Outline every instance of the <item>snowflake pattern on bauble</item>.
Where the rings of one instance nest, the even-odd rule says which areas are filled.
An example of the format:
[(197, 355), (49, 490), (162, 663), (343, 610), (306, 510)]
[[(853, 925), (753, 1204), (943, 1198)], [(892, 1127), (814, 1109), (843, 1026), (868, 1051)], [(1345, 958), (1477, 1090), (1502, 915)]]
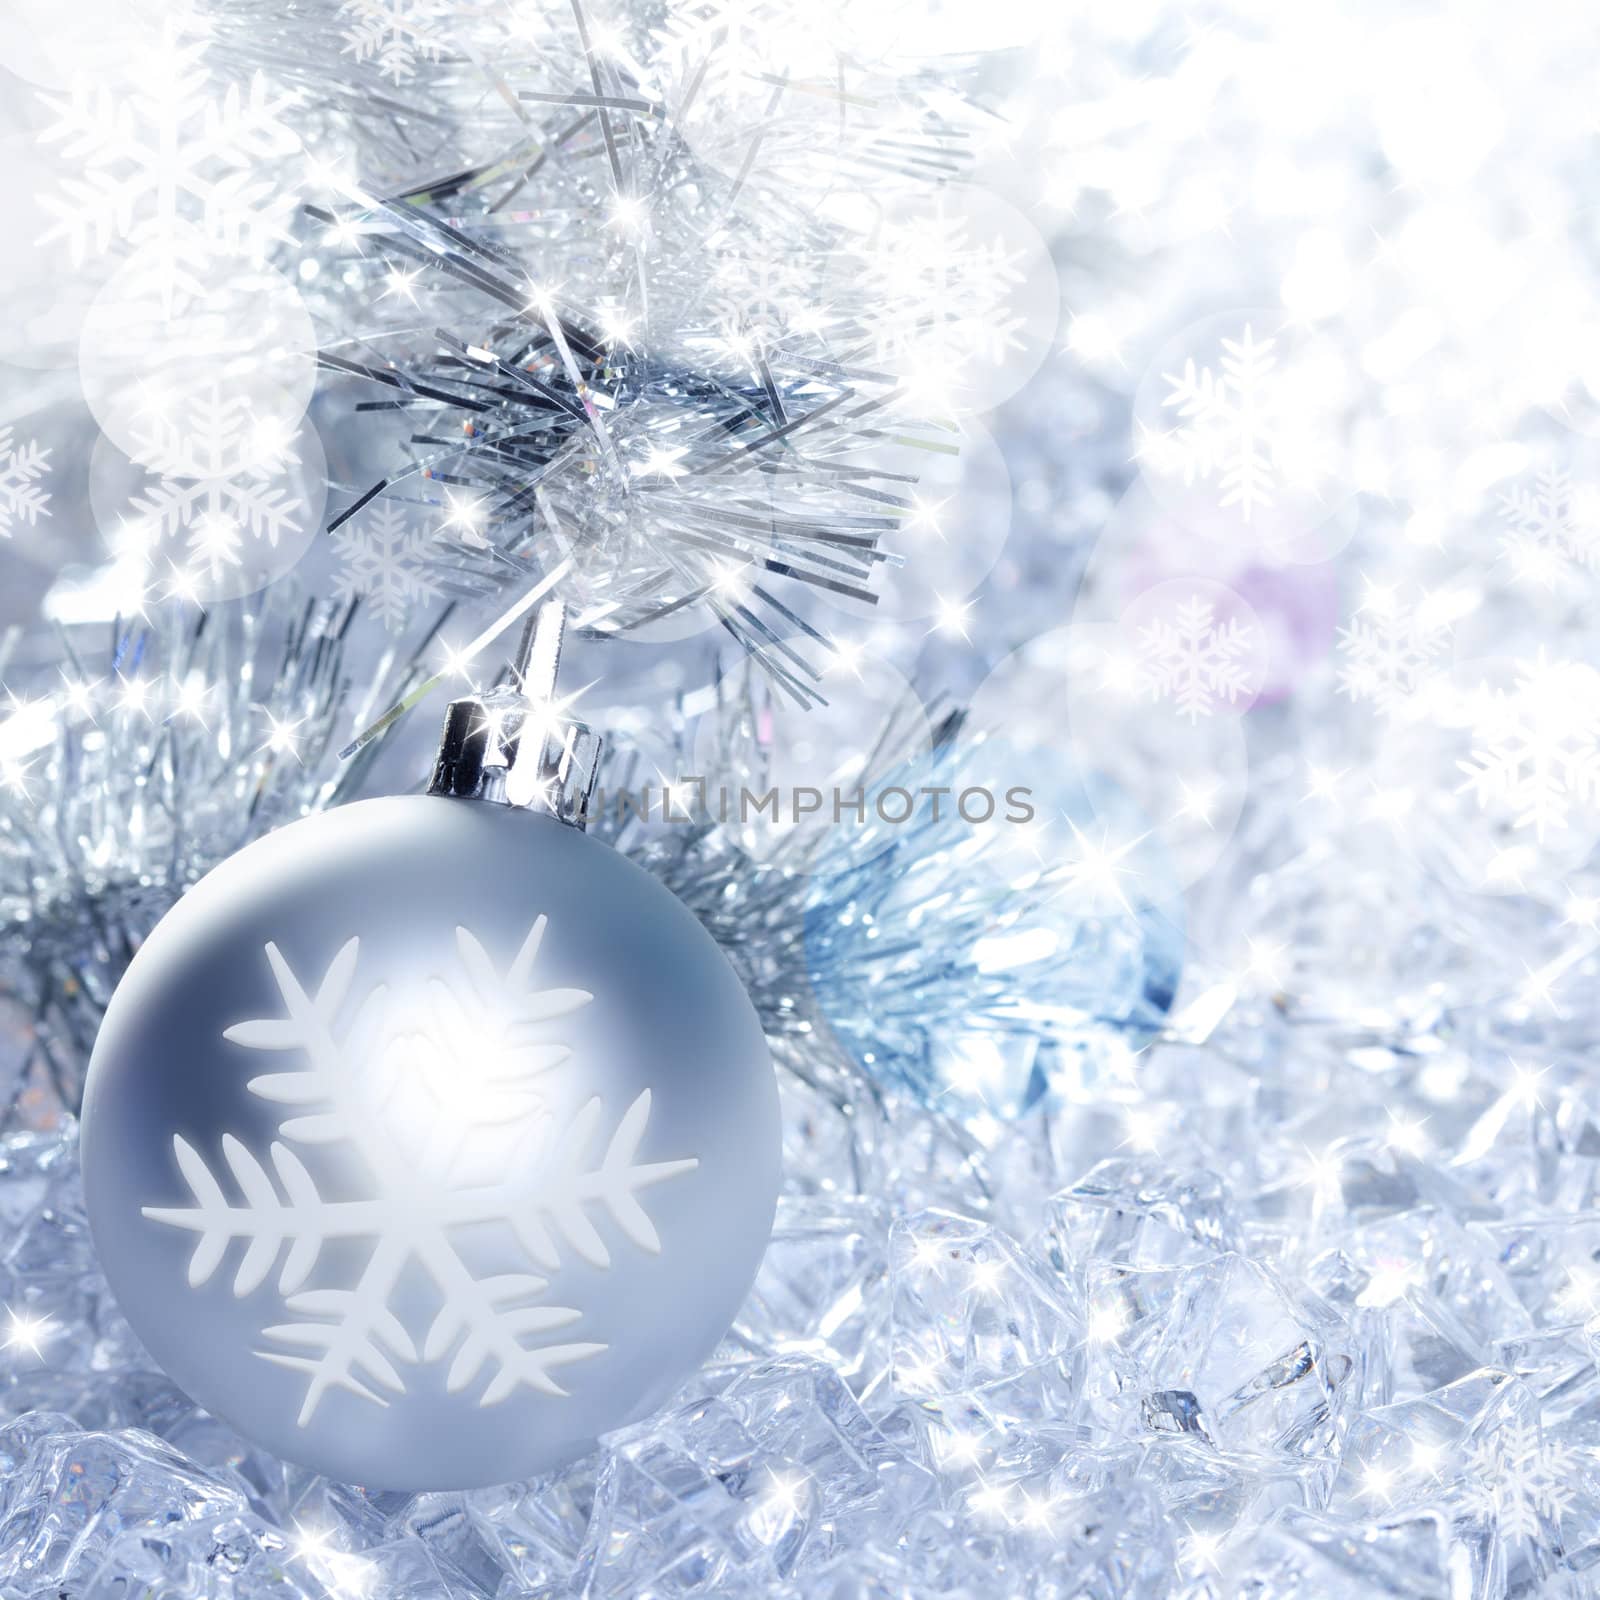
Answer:
[[(236, 1297), (256, 1291), (283, 1257), (275, 1288), (290, 1319), (263, 1327), (260, 1358), (304, 1375), (306, 1387), (298, 1424), (307, 1426), (328, 1390), (342, 1390), (379, 1405), (407, 1390), (402, 1365), (449, 1361), (446, 1391), (459, 1395), (489, 1374), (476, 1399), (480, 1407), (498, 1404), (523, 1385), (545, 1395), (566, 1396), (553, 1371), (598, 1355), (604, 1344), (543, 1340), (583, 1320), (581, 1310), (538, 1300), (568, 1250), (593, 1268), (609, 1268), (612, 1252), (597, 1222), (607, 1221), (637, 1250), (659, 1254), (662, 1242), (639, 1197), (642, 1191), (696, 1169), (697, 1158), (637, 1163), (651, 1113), (651, 1090), (640, 1092), (601, 1145), (606, 1108), (597, 1095), (558, 1119), (545, 1098), (551, 1074), (573, 1071), (572, 1052), (549, 1028), (593, 1001), (584, 989), (538, 987), (534, 969), (548, 920), (540, 915), (504, 973), (469, 929), (456, 928), (459, 975), (426, 984), (426, 1007), (409, 1011), (381, 984), (352, 1005), (361, 940), (346, 941), (313, 991), (304, 986), (276, 944), (264, 946), (285, 1014), (230, 1025), (223, 1037), (248, 1050), (292, 1054), (295, 1065), (250, 1079), (247, 1092), (286, 1110), (265, 1158), (232, 1134), (223, 1135), (220, 1155), (242, 1199), (234, 1201), (202, 1153), (176, 1134), (173, 1149), (194, 1204), (144, 1207), (147, 1219), (198, 1235), (187, 1273), (191, 1287), (208, 1283), (235, 1242), (245, 1245), (232, 1279)], [(461, 1229), (508, 1229), (530, 1269), (479, 1278), (457, 1248)], [(366, 1174), (365, 1194), (330, 1200), (295, 1147), (353, 1152)], [(392, 1307), (401, 1274), (419, 1264), (437, 1290), (438, 1308), (425, 1331), (406, 1327)], [(353, 1284), (309, 1286), (327, 1244), (360, 1242), (368, 1251)]]
[(1192, 723), (1215, 712), (1220, 702), (1234, 703), (1251, 693), (1249, 658), (1255, 647), (1255, 629), (1235, 617), (1217, 623), (1212, 603), (1196, 595), (1178, 605), (1171, 620), (1158, 617), (1138, 630), (1141, 682), (1153, 699), (1168, 699)]
[(431, 539), (425, 531), (414, 528), (401, 508), (387, 503), (376, 506), (360, 523), (347, 523), (333, 533), (334, 546), (344, 565), (335, 580), (335, 591), (342, 599), (360, 596), (367, 600), (376, 616), (391, 630), (401, 630), (409, 619), (411, 602), (437, 596), (440, 587), (428, 569)]
[(35, 441), (14, 442), (10, 426), (0, 426), (0, 537), (10, 537), (17, 522), (35, 523), (40, 515), (48, 515), (49, 494), (40, 482), (48, 471), (48, 449), (40, 447)]

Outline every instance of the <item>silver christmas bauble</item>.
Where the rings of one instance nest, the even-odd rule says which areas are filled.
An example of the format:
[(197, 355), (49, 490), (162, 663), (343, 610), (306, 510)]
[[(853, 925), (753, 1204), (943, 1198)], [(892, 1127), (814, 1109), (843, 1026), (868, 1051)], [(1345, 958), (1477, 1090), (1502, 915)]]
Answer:
[(277, 1454), (341, 1479), (387, 1489), (466, 1488), (536, 1474), (588, 1449), (598, 1434), (651, 1411), (716, 1347), (750, 1285), (770, 1233), (780, 1174), (776, 1084), (758, 1018), (734, 973), (699, 922), (655, 880), (612, 849), (548, 815), (472, 800), (418, 796), (361, 802), (292, 824), (248, 847), (191, 889), (142, 946), (111, 1003), (91, 1060), (81, 1150), (90, 1225), (113, 1291), (152, 1356), (194, 1400)]

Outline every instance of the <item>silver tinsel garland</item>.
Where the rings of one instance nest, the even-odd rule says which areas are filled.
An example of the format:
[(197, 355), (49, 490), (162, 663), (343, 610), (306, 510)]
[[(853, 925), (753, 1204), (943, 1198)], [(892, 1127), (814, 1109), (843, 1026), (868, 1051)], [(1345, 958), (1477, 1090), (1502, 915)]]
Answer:
[[(34, 672), (0, 728), (0, 766), (6, 800), (0, 811), (0, 993), (23, 1017), (6, 1118), (10, 1125), (76, 1108), (99, 1018), (132, 953), (176, 898), (214, 866), (265, 831), (360, 793), (382, 746), (375, 740), (352, 762), (335, 755), (349, 725), (395, 698), (420, 676), (416, 655), (392, 650), (357, 668), (348, 660), (347, 641), (358, 607), (313, 602), (283, 584), (261, 602), (183, 617), (167, 610), (155, 618), (62, 632), (54, 667)], [(40, 1068), (49, 1091), (40, 1097)]]
[[(774, 13), (753, 31), (687, 10), (640, 8), (600, 22), (579, 5), (549, 4), (509, 25), (491, 9), (479, 21), (503, 48), (488, 76), (515, 116), (472, 117), (475, 149), (500, 127), (493, 154), (388, 194), (327, 168), (327, 198), (308, 207), (323, 236), (318, 252), (368, 310), (354, 334), (324, 341), (322, 367), (361, 382), (357, 410), (398, 414), (409, 457), (335, 514), (329, 530), (356, 546), (368, 507), (402, 506), (434, 527), (432, 543), (414, 556), (421, 583), (468, 594), (522, 587), (568, 560), (563, 590), (583, 626), (607, 636), (671, 637), (719, 626), (801, 704), (820, 699), (813, 655), (828, 646), (827, 598), (874, 604), (890, 535), (918, 518), (916, 455), (959, 452), (960, 432), (918, 387), (928, 363), (957, 366), (990, 338), (1006, 297), (981, 238), (945, 242), (967, 258), (976, 293), (952, 303), (943, 278), (916, 296), (897, 295), (880, 270), (898, 217), (969, 165), (975, 112), (954, 93), (955, 74), (919, 70), (896, 75), (840, 57), (829, 80), (769, 78), (770, 29), (799, 40), (803, 19)], [(463, 67), (494, 53), (482, 39), (444, 73), (439, 102), (457, 104)], [(851, 200), (841, 187), (871, 182)]]

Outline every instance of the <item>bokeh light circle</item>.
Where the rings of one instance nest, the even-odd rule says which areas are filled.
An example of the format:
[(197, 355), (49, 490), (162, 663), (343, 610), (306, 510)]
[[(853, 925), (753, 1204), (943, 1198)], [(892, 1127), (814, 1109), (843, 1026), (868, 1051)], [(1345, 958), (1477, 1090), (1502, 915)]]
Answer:
[(1100, 773), (1144, 816), (1169, 857), (1176, 880), (1186, 888), (1201, 879), (1220, 859), (1241, 814), (1248, 784), (1247, 746), (1240, 717), (1210, 717), (1191, 721), (1107, 687), (1107, 664), (1126, 653), (1126, 636), (1115, 623), (1075, 623), (1036, 637), (1000, 662), (973, 694), (966, 721), (971, 734), (1004, 739), (1010, 747), (1069, 759), (1076, 769)]
[[(817, 687), (828, 703), (807, 708), (774, 691), (754, 704), (756, 746), (761, 752), (757, 769), (741, 778), (753, 794), (777, 791), (776, 809), (741, 805), (741, 795), (730, 785), (728, 827), (732, 836), (751, 857), (762, 862), (779, 856), (796, 871), (806, 871), (818, 831), (833, 820), (836, 794), (841, 797), (845, 817), (870, 768), (890, 755), (915, 761), (931, 747), (932, 735), (923, 703), (905, 675), (875, 652), (845, 644), (818, 662), (821, 678)], [(728, 774), (733, 768), (715, 744), (721, 721), (714, 713), (700, 719), (693, 748), (696, 774)], [(720, 807), (713, 802), (712, 814), (720, 818)]]
[(128, 258), (98, 292), (82, 325), (79, 364), (84, 397), (104, 432), (121, 450), (138, 461), (151, 456), (152, 419), (206, 405), (217, 392), (248, 405), (259, 427), (296, 428), (308, 405), (315, 384), (317, 343), (305, 305), (289, 280), (271, 268), (208, 252), (197, 235), (193, 243), (199, 258), (191, 280), (175, 284), (166, 252), (146, 248)]
[(949, 434), (878, 442), (843, 459), (849, 470), (871, 472), (873, 488), (884, 487), (904, 502), (905, 512), (896, 528), (878, 540), (877, 548), (892, 559), (879, 567), (870, 585), (878, 597), (876, 605), (824, 591), (830, 604), (859, 617), (914, 620), (936, 616), (977, 589), (998, 562), (1011, 526), (1011, 481), (1004, 456), (989, 431), (973, 418), (964, 418)]
[(238, 439), (213, 456), (194, 451), (186, 438), (163, 467), (189, 470), (151, 471), (102, 435), (91, 456), (89, 478), (90, 505), (115, 565), (127, 574), (130, 603), (138, 587), (144, 600), (172, 598), (197, 603), (231, 600), (257, 592), (294, 568), (318, 536), (326, 503), (327, 469), (320, 436), (306, 417), (287, 433), (270, 426), (259, 433), (241, 416)]

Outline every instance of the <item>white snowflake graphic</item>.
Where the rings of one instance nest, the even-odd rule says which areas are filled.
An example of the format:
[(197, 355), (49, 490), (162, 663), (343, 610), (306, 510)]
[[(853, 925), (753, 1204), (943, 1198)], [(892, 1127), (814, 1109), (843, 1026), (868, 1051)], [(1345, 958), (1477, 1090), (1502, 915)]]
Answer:
[(1364, 599), (1350, 625), (1339, 630), (1338, 688), (1353, 699), (1370, 701), (1384, 714), (1396, 713), (1420, 689), (1448, 637), (1449, 627), (1425, 595), (1416, 605), (1405, 605), (1393, 591), (1369, 583)]
[(1518, 578), (1537, 581), (1552, 589), (1571, 566), (1592, 567), (1600, 562), (1600, 497), (1574, 489), (1570, 476), (1563, 468), (1538, 472), (1532, 486), (1516, 485), (1502, 496), (1502, 514), (1507, 527), (1501, 544)]
[[(709, 58), (710, 67), (734, 80), (770, 70), (792, 37), (796, 26), (793, 7), (773, 4), (768, 0), (695, 0), (695, 4), (674, 6), (661, 18), (660, 35), (696, 63)], [(807, 21), (807, 27), (818, 27), (819, 20), (814, 11)]]
[(1191, 723), (1214, 713), (1220, 701), (1232, 703), (1251, 692), (1249, 657), (1255, 646), (1255, 629), (1235, 617), (1217, 624), (1212, 603), (1196, 595), (1179, 604), (1171, 620), (1158, 617), (1138, 630), (1140, 681), (1153, 699), (1168, 698)]
[[(255, 1292), (283, 1256), (275, 1289), (291, 1319), (262, 1328), (260, 1358), (306, 1375), (299, 1425), (307, 1426), (330, 1388), (379, 1404), (407, 1391), (398, 1364), (450, 1360), (445, 1388), (459, 1394), (490, 1372), (477, 1404), (497, 1405), (521, 1386), (564, 1397), (552, 1371), (600, 1353), (601, 1343), (536, 1341), (582, 1320), (579, 1309), (536, 1303), (567, 1249), (595, 1268), (610, 1266), (610, 1249), (595, 1222), (606, 1219), (637, 1249), (659, 1254), (661, 1241), (639, 1198), (641, 1191), (694, 1170), (697, 1158), (635, 1164), (652, 1108), (648, 1088), (627, 1108), (595, 1158), (605, 1107), (595, 1096), (558, 1125), (543, 1091), (573, 1055), (546, 1027), (592, 1002), (584, 989), (537, 987), (534, 969), (547, 921), (540, 915), (503, 974), (470, 930), (456, 928), (460, 978), (426, 985), (425, 1006), (409, 1009), (381, 984), (349, 1008), (359, 962), (359, 937), (343, 945), (314, 992), (307, 991), (276, 944), (264, 947), (285, 1015), (237, 1023), (224, 1036), (249, 1050), (295, 1053), (299, 1065), (249, 1080), (249, 1093), (287, 1109), (265, 1161), (231, 1133), (221, 1139), (223, 1161), (243, 1200), (234, 1202), (200, 1152), (178, 1135), (173, 1150), (194, 1205), (144, 1207), (147, 1219), (198, 1234), (187, 1276), (192, 1287), (209, 1282), (235, 1241), (245, 1246), (233, 1276), (235, 1296)], [(533, 1270), (476, 1277), (458, 1248), (459, 1229), (507, 1228)], [(356, 1157), (367, 1175), (365, 1195), (325, 1200), (311, 1170), (292, 1147), (336, 1146)], [(396, 1316), (392, 1302), (400, 1275), (414, 1262), (431, 1278), (440, 1303), (421, 1339)], [(307, 1287), (327, 1243), (361, 1241), (369, 1250), (352, 1287)]]
[(441, 590), (427, 568), (431, 541), (425, 532), (412, 526), (399, 507), (387, 503), (378, 505), (360, 524), (348, 523), (334, 533), (334, 546), (345, 564), (334, 583), (339, 597), (364, 596), (387, 628), (401, 629), (408, 619), (410, 601), (436, 596)]
[(1480, 685), (1470, 708), (1472, 746), (1468, 759), (1458, 763), (1481, 808), (1499, 807), (1509, 812), (1517, 829), (1531, 828), (1541, 843), (1553, 832), (1566, 828), (1573, 807), (1600, 808), (1600, 673), (1581, 663), (1550, 662), (1542, 651), (1533, 663), (1519, 663), (1515, 687), (1509, 691)]
[(42, 448), (34, 441), (14, 443), (10, 426), (0, 426), (0, 537), (10, 537), (16, 521), (34, 524), (40, 515), (47, 515), (49, 495), (40, 482), (48, 470), (48, 449)]
[(297, 97), (271, 87), (259, 73), (243, 88), (233, 83), (219, 95), (206, 62), (206, 42), (169, 31), (140, 50), (121, 89), (98, 77), (80, 76), (67, 97), (47, 98), (56, 119), (41, 136), (82, 164), (82, 175), (65, 180), (61, 195), (44, 197), (43, 205), (57, 220), (44, 238), (64, 237), (77, 261), (119, 239), (148, 250), (163, 293), (203, 294), (196, 246), (260, 250), (268, 240), (286, 237), (284, 222), (295, 201), (278, 186), (267, 164), (295, 152), (300, 142), (282, 118)]
[(340, 10), (349, 20), (344, 32), (346, 51), (360, 61), (372, 60), (383, 74), (397, 85), (414, 77), (420, 59), (438, 61), (441, 47), (440, 29), (444, 24), (437, 7), (422, 0), (344, 0)]
[(1180, 419), (1173, 429), (1142, 441), (1140, 458), (1160, 475), (1181, 476), (1186, 485), (1216, 479), (1222, 508), (1236, 507), (1247, 524), (1256, 510), (1272, 507), (1279, 483), (1285, 444), (1282, 434), (1274, 339), (1257, 340), (1248, 324), (1241, 339), (1222, 339), (1220, 374), (1187, 358), (1181, 375), (1162, 374), (1170, 390), (1162, 403)]
[(298, 463), (291, 445), (259, 424), (249, 400), (214, 387), (189, 399), (178, 416), (159, 414), (146, 417), (135, 440), (137, 458), (157, 480), (130, 503), (138, 518), (133, 530), (147, 551), (159, 540), (185, 536), (192, 567), (206, 567), (213, 574), (241, 562), (245, 539), (262, 540), (275, 549), (281, 536), (297, 531), (306, 505), (281, 479)]
[(735, 355), (748, 360), (751, 353), (775, 349), (814, 309), (808, 295), (804, 267), (779, 251), (756, 246), (747, 251), (725, 253), (712, 265), (709, 284), (711, 309), (725, 346)]
[(1465, 1502), (1469, 1509), (1493, 1518), (1503, 1538), (1541, 1539), (1543, 1520), (1557, 1520), (1576, 1503), (1580, 1464), (1578, 1453), (1568, 1446), (1543, 1440), (1535, 1422), (1515, 1421), (1473, 1442), (1466, 1454)]
[(904, 369), (914, 380), (938, 390), (941, 376), (973, 365), (998, 366), (1023, 345), (1024, 318), (1011, 307), (1012, 291), (1023, 282), (1022, 251), (999, 235), (984, 237), (969, 219), (941, 208), (930, 214), (887, 220), (863, 269), (885, 290), (886, 303), (902, 311), (879, 319), (873, 328), (874, 360)]

